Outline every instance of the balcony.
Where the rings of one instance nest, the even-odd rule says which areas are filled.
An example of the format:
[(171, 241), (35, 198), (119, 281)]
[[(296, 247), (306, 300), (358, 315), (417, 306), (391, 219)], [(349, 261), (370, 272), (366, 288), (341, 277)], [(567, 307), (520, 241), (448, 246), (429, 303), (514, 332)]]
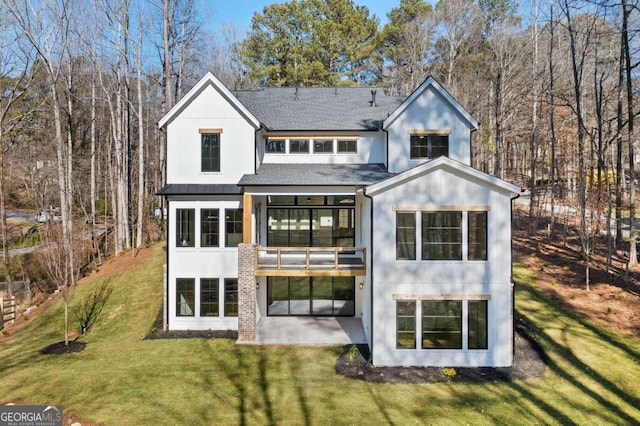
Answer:
[(256, 247), (255, 263), (256, 276), (299, 276), (303, 277), (312, 276), (366, 276), (366, 249), (350, 247)]

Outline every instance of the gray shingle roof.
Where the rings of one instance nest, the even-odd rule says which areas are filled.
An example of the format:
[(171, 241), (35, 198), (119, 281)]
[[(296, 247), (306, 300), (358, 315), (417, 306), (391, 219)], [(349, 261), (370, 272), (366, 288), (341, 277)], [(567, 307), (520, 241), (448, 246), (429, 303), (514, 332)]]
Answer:
[[(290, 87), (284, 88), (268, 88), (252, 91), (239, 91), (233, 93), (243, 105), (261, 122), (270, 130), (282, 131), (291, 130), (376, 130), (381, 127), (383, 121), (404, 101), (405, 97), (391, 96), (385, 96), (383, 89), (357, 87), (321, 88), (302, 87), (297, 89)], [(376, 90), (376, 106), (371, 105), (372, 95), (371, 90)]]
[(244, 193), (243, 188), (233, 184), (169, 184), (161, 188), (157, 193), (157, 195), (226, 195), (233, 194), (240, 195)]
[(256, 174), (248, 174), (243, 176), (237, 184), (245, 186), (286, 185), (314, 186), (318, 185), (327, 186), (370, 185), (395, 175), (387, 171), (383, 164), (263, 164), (258, 169)]

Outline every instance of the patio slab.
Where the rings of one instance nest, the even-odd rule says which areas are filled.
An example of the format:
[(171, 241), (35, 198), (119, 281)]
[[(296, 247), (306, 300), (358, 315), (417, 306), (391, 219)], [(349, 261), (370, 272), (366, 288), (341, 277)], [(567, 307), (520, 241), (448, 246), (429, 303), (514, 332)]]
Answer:
[(257, 336), (255, 342), (242, 342), (244, 343), (267, 344), (300, 345), (338, 345), (367, 343), (361, 319), (352, 317), (262, 317), (257, 323)]

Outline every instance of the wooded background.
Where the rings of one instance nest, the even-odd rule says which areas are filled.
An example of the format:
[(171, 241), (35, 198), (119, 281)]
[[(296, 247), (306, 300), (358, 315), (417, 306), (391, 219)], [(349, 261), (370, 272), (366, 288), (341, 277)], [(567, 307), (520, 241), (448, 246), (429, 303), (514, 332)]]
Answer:
[[(474, 167), (530, 189), (532, 233), (538, 226), (540, 216), (549, 217), (548, 237), (554, 237), (557, 212), (569, 208), (576, 212), (587, 266), (596, 234), (607, 232), (610, 253), (623, 248), (622, 218), (635, 222), (635, 117), (638, 113), (637, 84), (639, 13), (637, 1), (534, 0), (521, 4), (511, 0), (441, 0), (433, 5), (422, 0), (401, 0), (384, 25), (363, 6), (351, 0), (302, 0), (270, 5), (255, 13), (246, 37), (231, 25), (218, 23), (204, 0), (0, 0), (0, 201), (3, 253), (7, 257), (6, 208), (35, 209), (52, 206), (61, 211), (59, 262), (67, 265), (59, 280), (74, 280), (74, 238), (83, 233), (95, 235), (98, 226), (112, 225), (110, 252), (116, 254), (159, 237), (148, 225), (161, 201), (154, 193), (164, 184), (165, 136), (155, 124), (206, 71), (211, 71), (232, 90), (272, 86), (377, 86), (392, 94), (407, 95), (431, 74), (482, 124), (472, 140)], [(635, 227), (631, 227), (630, 261), (635, 262)], [(222, 29), (216, 38), (210, 28)]]

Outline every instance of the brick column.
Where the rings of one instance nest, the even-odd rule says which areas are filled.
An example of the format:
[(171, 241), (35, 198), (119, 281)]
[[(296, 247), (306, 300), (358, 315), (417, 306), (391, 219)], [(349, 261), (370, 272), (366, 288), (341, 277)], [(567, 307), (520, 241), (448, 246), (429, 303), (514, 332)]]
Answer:
[(238, 244), (238, 342), (253, 342), (256, 338), (257, 317), (256, 312), (257, 301), (255, 269), (255, 244), (243, 244)]

